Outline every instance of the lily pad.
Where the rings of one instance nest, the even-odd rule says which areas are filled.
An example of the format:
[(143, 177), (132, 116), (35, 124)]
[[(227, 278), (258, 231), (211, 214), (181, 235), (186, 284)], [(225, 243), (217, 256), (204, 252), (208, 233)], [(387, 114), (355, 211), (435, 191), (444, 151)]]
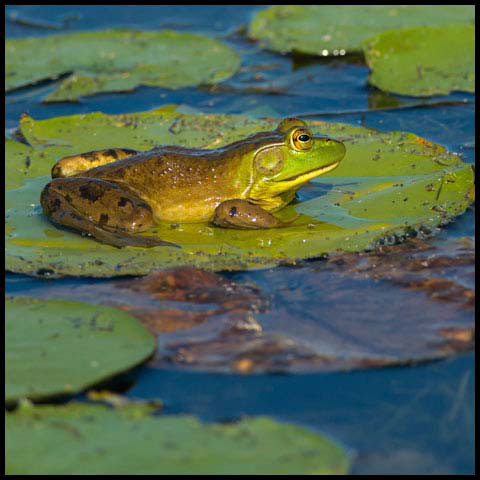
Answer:
[(127, 314), (112, 308), (75, 302), (38, 300), (29, 298), (6, 299), (6, 401), (11, 402), (24, 397), (37, 400), (61, 394), (72, 394), (82, 390), (89, 386), (135, 366), (151, 355), (155, 348), (155, 340), (138, 321)]
[(468, 5), (457, 6), (449, 5), (417, 5), (411, 6), (389, 5), (332, 5), (276, 5), (260, 12), (251, 20), (248, 34), (251, 39), (258, 40), (264, 46), (272, 50), (284, 53), (295, 51), (306, 54), (322, 56), (361, 52), (363, 40), (373, 35), (391, 29), (420, 26), (474, 23), (475, 15), (474, 6)]
[(473, 25), (429, 27), (390, 30), (368, 39), (364, 45), (365, 59), (372, 72), (369, 78), (369, 82), (380, 89), (402, 95), (419, 96), (427, 96), (439, 94), (447, 94), (453, 91), (475, 92), (475, 29)]
[(233, 75), (240, 65), (240, 58), (236, 52), (218, 40), (201, 35), (166, 30), (159, 32), (143, 32), (131, 30), (110, 30), (97, 32), (83, 32), (64, 35), (54, 35), (40, 38), (6, 39), (6, 91), (48, 79), (55, 79), (66, 74), (72, 74), (63, 80), (55, 91), (46, 97), (45, 101), (69, 101), (76, 100), (81, 96), (92, 95), (96, 93), (131, 90), (140, 85), (154, 86), (174, 89), (205, 83), (216, 83), (226, 79)]
[[(182, 248), (158, 247), (150, 249), (130, 247), (120, 250), (56, 227), (43, 216), (39, 201), (40, 192), (49, 179), (48, 175), (53, 164), (64, 156), (102, 148), (123, 147), (147, 150), (158, 144), (180, 145), (201, 148), (217, 148), (258, 131), (275, 129), (279, 119), (251, 119), (242, 116), (188, 115), (168, 108), (145, 113), (111, 116), (98, 113), (36, 121), (26, 116), (21, 120), (20, 129), (30, 147), (26, 150), (9, 141), (6, 145), (8, 182), (25, 182), (21, 187), (7, 191), (6, 268), (11, 271), (34, 274), (38, 272), (63, 275), (111, 276), (129, 274), (145, 274), (159, 268), (186, 265), (213, 270), (239, 270), (272, 266), (282, 262), (314, 257), (339, 250), (356, 251), (372, 248), (385, 237), (401, 238), (445, 223), (462, 213), (473, 200), (473, 170), (459, 156), (448, 152), (442, 147), (410, 133), (385, 133), (349, 125), (309, 122), (315, 133), (326, 134), (343, 141), (347, 149), (346, 157), (335, 171), (311, 182), (310, 187), (299, 190), (299, 200), (277, 213), (282, 220), (300, 216), (288, 227), (257, 231), (222, 229), (205, 224), (159, 224), (143, 235), (156, 235)], [(25, 168), (24, 154), (30, 157), (29, 169)], [(45, 176), (35, 177), (34, 173), (42, 172)]]
[(342, 447), (323, 436), (293, 425), (279, 423), (266, 417), (248, 418), (236, 423), (224, 425), (200, 423), (195, 417), (186, 416), (152, 417), (151, 408), (135, 405), (114, 409), (104, 406), (71, 403), (65, 406), (24, 406), (13, 413), (6, 414), (6, 474), (131, 474), (322, 474), (347, 474), (351, 459)]

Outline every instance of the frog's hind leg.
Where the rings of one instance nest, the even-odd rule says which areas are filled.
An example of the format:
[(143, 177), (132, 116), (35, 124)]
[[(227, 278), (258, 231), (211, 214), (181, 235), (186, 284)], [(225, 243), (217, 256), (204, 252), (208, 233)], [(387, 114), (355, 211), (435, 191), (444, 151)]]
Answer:
[(123, 148), (113, 148), (111, 149), (107, 149), (92, 151), (76, 155), (64, 157), (53, 166), (51, 173), (52, 178), (58, 178), (69, 177), (94, 168), (127, 158), (138, 153), (136, 150)]
[(144, 202), (132, 192), (114, 183), (92, 178), (75, 177), (71, 178), (56, 179), (47, 184), (42, 192), (40, 200), (44, 213), (52, 222), (75, 230), (93, 237), (97, 241), (120, 248), (127, 246), (149, 247), (160, 246), (171, 246), (178, 247), (178, 245), (164, 241), (157, 237), (139, 237), (132, 233), (146, 230), (153, 224), (153, 214), (150, 206)]

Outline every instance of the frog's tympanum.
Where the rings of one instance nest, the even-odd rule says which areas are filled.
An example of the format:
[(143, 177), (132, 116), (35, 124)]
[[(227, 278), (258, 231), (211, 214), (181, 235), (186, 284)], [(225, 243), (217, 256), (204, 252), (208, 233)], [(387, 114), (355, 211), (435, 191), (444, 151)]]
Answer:
[(272, 228), (286, 225), (271, 214), (291, 202), (300, 187), (311, 179), (334, 169), (345, 155), (345, 148), (342, 142), (323, 136), (314, 136), (302, 120), (289, 118), (283, 120), (276, 130), (258, 133), (215, 150), (194, 149), (177, 146), (162, 146), (146, 152), (118, 148), (91, 152), (63, 158), (52, 169), (53, 180), (45, 186), (40, 197), (43, 211), (53, 222), (90, 235), (98, 241), (119, 247), (130, 245), (148, 247), (157, 245), (178, 246), (155, 237), (133, 235), (151, 228), (156, 222), (186, 223), (211, 221), (218, 226), (236, 228)]

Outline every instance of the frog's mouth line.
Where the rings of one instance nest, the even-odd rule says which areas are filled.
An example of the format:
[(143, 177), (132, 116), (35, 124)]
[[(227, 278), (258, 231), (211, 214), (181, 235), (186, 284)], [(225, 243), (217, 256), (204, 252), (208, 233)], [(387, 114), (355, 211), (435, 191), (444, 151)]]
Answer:
[(280, 182), (288, 182), (305, 179), (305, 181), (328, 172), (334, 169), (341, 161), (335, 161), (335, 162), (320, 168), (313, 169), (309, 171), (284, 179), (277, 181)]

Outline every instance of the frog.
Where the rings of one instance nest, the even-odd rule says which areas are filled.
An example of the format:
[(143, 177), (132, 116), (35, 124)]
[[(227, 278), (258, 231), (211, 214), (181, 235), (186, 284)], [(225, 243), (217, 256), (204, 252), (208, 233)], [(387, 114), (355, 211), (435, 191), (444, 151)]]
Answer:
[(52, 180), (43, 188), (40, 199), (43, 212), (52, 223), (92, 237), (96, 241), (120, 248), (128, 246), (141, 247), (161, 246), (179, 248), (177, 244), (165, 241), (158, 237), (137, 235), (165, 221), (173, 224), (210, 222), (219, 227), (248, 229), (277, 228), (288, 225), (272, 215), (294, 200), (297, 190), (312, 179), (335, 169), (346, 155), (345, 143), (325, 135), (314, 135), (305, 121), (291, 116), (282, 120), (274, 130), (255, 133), (245, 138), (216, 149), (189, 148), (176, 145), (162, 145), (146, 151), (123, 148), (103, 149), (65, 157), (56, 162), (51, 171)]

